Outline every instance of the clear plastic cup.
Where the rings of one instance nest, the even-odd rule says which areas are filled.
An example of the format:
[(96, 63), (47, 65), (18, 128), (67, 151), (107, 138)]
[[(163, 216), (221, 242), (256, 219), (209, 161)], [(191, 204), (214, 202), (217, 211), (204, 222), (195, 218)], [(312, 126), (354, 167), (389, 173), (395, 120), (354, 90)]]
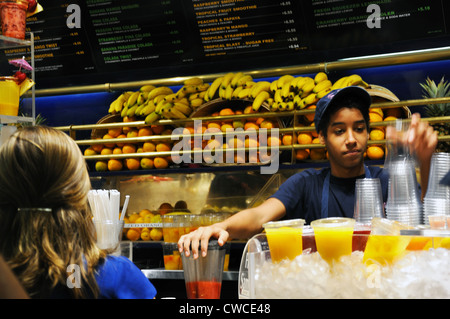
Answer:
[(383, 218), (374, 218), (372, 221), (372, 228), (366, 246), (364, 253), (363, 262), (367, 264), (378, 263), (382, 265), (391, 264), (402, 256), (406, 251), (406, 249), (411, 240), (411, 236), (403, 236), (399, 234), (402, 229), (408, 229), (411, 228), (396, 221)]
[(178, 250), (177, 243), (172, 243), (164, 242), (163, 245), (163, 256), (164, 266), (166, 270), (179, 270), (183, 269), (182, 265), (181, 256), (180, 252)]
[(428, 216), (430, 228), (433, 229), (438, 229), (442, 230), (447, 228), (447, 216), (445, 215), (431, 215), (429, 216)]
[(23, 40), (25, 38), (26, 22), (26, 17), (28, 6), (28, 0), (0, 0), (0, 13), (2, 28), (2, 33), (4, 36), (11, 37)]
[(113, 254), (120, 254), (120, 242), (122, 238), (123, 232), (124, 220), (93, 220), (95, 226), (96, 232), (96, 244), (100, 249), (111, 250), (113, 251)]
[(379, 178), (366, 178), (362, 179), (357, 179), (355, 186), (355, 199), (354, 214), (353, 218), (358, 222), (365, 223), (370, 222), (372, 218), (377, 217), (384, 217), (384, 206), (381, 189), (381, 184)]
[(195, 259), (194, 260), (192, 252), (188, 258), (185, 254), (181, 254), (186, 288), (187, 296), (188, 299), (219, 299), (220, 297), (225, 254), (228, 243), (221, 247), (217, 242), (217, 240), (211, 240), (208, 245), (208, 252), (205, 257), (201, 256)]
[(291, 219), (293, 220), (277, 221), (270, 222), (263, 224), (266, 234), (269, 246), (272, 262), (279, 262), (284, 259), (288, 259), (292, 260), (299, 255), (301, 255), (303, 250), (302, 239), (302, 232), (305, 220), (301, 219)]
[(352, 252), (352, 240), (355, 223), (355, 219), (347, 218), (335, 217), (337, 218), (326, 218), (313, 221), (311, 225), (314, 230), (317, 250), (322, 258), (328, 262), (331, 263), (339, 260), (339, 258), (345, 255), (350, 255)]

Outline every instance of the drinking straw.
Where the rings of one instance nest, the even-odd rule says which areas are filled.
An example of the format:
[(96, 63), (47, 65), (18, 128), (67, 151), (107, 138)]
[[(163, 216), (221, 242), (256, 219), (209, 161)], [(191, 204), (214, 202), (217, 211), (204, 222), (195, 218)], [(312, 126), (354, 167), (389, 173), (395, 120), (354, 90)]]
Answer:
[(120, 220), (124, 220), (124, 215), (125, 217), (126, 212), (130, 197), (130, 195), (126, 195), (125, 198), (124, 206), (123, 206), (121, 215), (120, 216)]

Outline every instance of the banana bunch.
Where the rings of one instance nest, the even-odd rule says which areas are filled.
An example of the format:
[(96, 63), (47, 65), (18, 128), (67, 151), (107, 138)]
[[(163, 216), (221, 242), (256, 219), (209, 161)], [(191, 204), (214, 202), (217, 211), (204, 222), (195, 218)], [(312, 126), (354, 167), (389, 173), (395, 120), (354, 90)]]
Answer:
[(237, 99), (242, 99), (246, 98), (250, 90), (255, 84), (253, 80), (252, 76), (244, 74), (243, 72), (234, 73), (230, 72), (223, 76), (215, 79), (212, 83), (208, 89), (204, 98), (206, 102), (214, 99), (215, 98), (220, 98), (228, 100)]
[(364, 88), (369, 88), (370, 86), (369, 84), (364, 81), (360, 75), (354, 74), (349, 76), (343, 77), (338, 80), (333, 84), (332, 89), (333, 90), (342, 88), (350, 86), (361, 86)]

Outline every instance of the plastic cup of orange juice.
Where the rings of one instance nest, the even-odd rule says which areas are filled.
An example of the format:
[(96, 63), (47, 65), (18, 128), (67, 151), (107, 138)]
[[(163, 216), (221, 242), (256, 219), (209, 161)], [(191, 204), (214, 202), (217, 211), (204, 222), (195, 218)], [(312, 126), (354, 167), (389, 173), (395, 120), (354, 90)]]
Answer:
[(317, 250), (322, 258), (328, 262), (338, 261), (341, 256), (352, 254), (352, 243), (355, 220), (356, 219), (339, 217), (334, 217), (332, 218), (325, 218), (313, 221), (311, 225), (314, 231)]
[(291, 220), (270, 222), (263, 224), (266, 234), (269, 246), (272, 262), (279, 262), (284, 259), (288, 259), (292, 260), (299, 255), (301, 255), (303, 250), (302, 243), (302, 232), (305, 220), (301, 219), (295, 219)]
[(2, 28), (2, 33), (4, 36), (11, 37), (23, 40), (25, 37), (26, 21), (26, 17), (28, 6), (28, 1), (24, 0), (2, 0), (0, 3), (0, 13)]

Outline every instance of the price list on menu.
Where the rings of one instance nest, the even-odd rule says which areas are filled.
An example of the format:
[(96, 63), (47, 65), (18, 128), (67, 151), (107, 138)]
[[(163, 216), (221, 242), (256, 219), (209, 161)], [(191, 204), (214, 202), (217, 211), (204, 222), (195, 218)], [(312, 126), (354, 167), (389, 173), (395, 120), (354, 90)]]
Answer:
[[(95, 71), (95, 64), (90, 53), (90, 47), (87, 35), (81, 29), (70, 29), (66, 26), (68, 14), (66, 10), (69, 4), (62, 1), (43, 1), (45, 4), (45, 10), (28, 18), (26, 25), (26, 31), (34, 33), (35, 57), (35, 70), (38, 77), (43, 77), (67, 74), (83, 74), (90, 73)], [(27, 59), (30, 59), (29, 48), (11, 48), (2, 51), (8, 59), (20, 58), (25, 55)], [(76, 3), (76, 1), (70, 1), (70, 3)]]
[(128, 1), (118, 0), (85, 0), (88, 21), (92, 25), (88, 28), (91, 33), (91, 44), (96, 55), (95, 57), (99, 68), (111, 71), (123, 69), (125, 67), (130, 68), (146, 66), (147, 67), (158, 66), (162, 63), (182, 63), (184, 52), (189, 43), (184, 43), (188, 36), (184, 33), (186, 28), (184, 15), (178, 1), (172, 0), (145, 1), (141, 0)]
[(226, 56), (234, 55), (253, 54), (261, 55), (285, 53), (291, 51), (307, 50), (306, 34), (302, 33), (301, 15), (297, 1), (249, 0), (250, 1), (230, 0), (215, 1), (207, 0), (192, 0), (194, 15), (205, 57)]

